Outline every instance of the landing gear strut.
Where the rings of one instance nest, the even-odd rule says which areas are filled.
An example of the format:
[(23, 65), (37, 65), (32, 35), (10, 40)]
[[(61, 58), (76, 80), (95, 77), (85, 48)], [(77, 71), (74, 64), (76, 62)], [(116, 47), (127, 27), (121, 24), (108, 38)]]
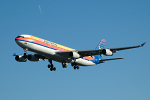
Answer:
[(24, 52), (24, 57), (27, 58), (28, 56), (27, 51), (25, 54)]
[(50, 64), (49, 63), (48, 68), (50, 68), (50, 71), (56, 71), (56, 68), (53, 66), (52, 61), (53, 60), (49, 60)]
[(79, 69), (79, 65), (78, 65), (75, 63), (71, 63), (71, 66), (73, 66), (74, 70)]
[(66, 63), (62, 63), (62, 67), (65, 68), (67, 68), (67, 64)]
[(24, 48), (26, 49), (23, 49), (25, 53), (24, 52), (24, 57), (27, 58), (28, 56), (28, 52), (27, 54), (28, 49)]

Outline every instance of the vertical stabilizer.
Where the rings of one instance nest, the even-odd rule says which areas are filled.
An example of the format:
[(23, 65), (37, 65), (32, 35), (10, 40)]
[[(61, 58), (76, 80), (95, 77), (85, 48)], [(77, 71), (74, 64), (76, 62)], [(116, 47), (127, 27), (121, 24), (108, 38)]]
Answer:
[(104, 39), (103, 38), (97, 46), (96, 49), (103, 49), (105, 46), (106, 40)]
[[(96, 49), (104, 49), (106, 41), (105, 39), (102, 39), (98, 45), (97, 45)], [(94, 63), (99, 64), (101, 59), (102, 59), (102, 56), (100, 55), (94, 55), (95, 59), (93, 61)]]

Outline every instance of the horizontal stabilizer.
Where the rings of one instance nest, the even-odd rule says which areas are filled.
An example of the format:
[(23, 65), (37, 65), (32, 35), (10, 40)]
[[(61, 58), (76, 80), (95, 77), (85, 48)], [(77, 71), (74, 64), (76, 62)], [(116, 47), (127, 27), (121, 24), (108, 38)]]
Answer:
[(98, 61), (101, 63), (103, 63), (105, 61), (116, 60), (123, 59), (125, 58), (113, 58), (111, 59), (103, 59)]

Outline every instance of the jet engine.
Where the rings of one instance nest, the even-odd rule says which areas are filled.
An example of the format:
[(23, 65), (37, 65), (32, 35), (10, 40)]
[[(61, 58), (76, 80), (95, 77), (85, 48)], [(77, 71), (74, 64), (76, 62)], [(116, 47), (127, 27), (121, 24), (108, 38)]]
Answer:
[(76, 52), (70, 52), (69, 56), (75, 58), (80, 58), (80, 55)]
[(28, 55), (28, 60), (31, 61), (39, 61), (40, 59), (37, 55), (33, 54), (34, 55)]
[(15, 58), (16, 61), (21, 62), (26, 62), (27, 61), (26, 57), (23, 56), (25, 55), (17, 55)]
[(102, 50), (102, 54), (103, 54), (107, 56), (112, 56), (113, 54), (111, 50), (109, 49), (104, 49)]

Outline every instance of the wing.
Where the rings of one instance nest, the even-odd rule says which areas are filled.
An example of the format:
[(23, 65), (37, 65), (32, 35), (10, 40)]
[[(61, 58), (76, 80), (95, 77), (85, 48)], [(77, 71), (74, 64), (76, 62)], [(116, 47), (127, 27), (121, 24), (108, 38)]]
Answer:
[[(100, 55), (105, 54), (102, 52), (105, 52), (103, 51), (107, 49), (100, 49), (98, 50), (81, 50), (77, 51), (79, 50), (75, 51), (60, 51), (56, 52), (56, 54), (70, 58), (69, 57), (71, 56), (72, 52), (75, 52), (79, 54), (81, 58), (82, 57), (96, 55)], [(108, 48), (108, 50), (109, 50), (113, 53), (117, 52), (117, 51), (129, 49), (138, 48), (143, 46), (147, 43), (145, 42), (140, 45), (127, 47), (115, 48)]]
[(147, 43), (145, 42), (140, 45), (127, 47), (115, 48), (110, 48), (110, 50), (114, 53), (118, 51), (123, 50), (129, 49), (138, 48), (143, 46)]
[(39, 58), (40, 59), (44, 59), (42, 60), (48, 59), (44, 56), (39, 54), (31, 54), (34, 56)]

